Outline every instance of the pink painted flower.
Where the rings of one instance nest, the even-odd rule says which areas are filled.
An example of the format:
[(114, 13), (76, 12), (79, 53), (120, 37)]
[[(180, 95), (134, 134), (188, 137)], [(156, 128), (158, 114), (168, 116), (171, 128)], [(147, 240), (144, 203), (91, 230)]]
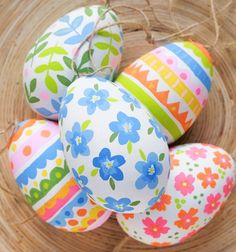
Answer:
[(214, 196), (215, 195), (211, 194), (207, 197), (207, 204), (205, 205), (204, 212), (208, 214), (210, 214), (216, 210), (217, 210), (218, 206), (219, 208), (220, 203), (219, 201), (221, 197), (221, 195), (222, 194), (218, 193)]
[(182, 171), (180, 174), (175, 177), (175, 189), (180, 192), (183, 196), (185, 196), (192, 193), (194, 189), (193, 183), (195, 180), (195, 178), (191, 175), (186, 176)]
[(146, 234), (152, 236), (154, 238), (158, 238), (162, 235), (160, 234), (166, 234), (169, 230), (171, 228), (164, 226), (167, 224), (167, 220), (161, 217), (159, 217), (155, 222), (150, 218), (148, 217), (142, 220), (143, 224), (147, 227), (144, 227), (144, 230)]
[(233, 182), (233, 177), (228, 178), (230, 177), (228, 177), (226, 183), (223, 188), (225, 198), (226, 197), (231, 193), (231, 192), (233, 188), (234, 183)]
[(190, 149), (186, 151), (186, 154), (190, 156), (189, 157), (193, 160), (197, 160), (199, 158), (206, 158), (206, 154), (207, 150), (203, 148), (191, 147)]

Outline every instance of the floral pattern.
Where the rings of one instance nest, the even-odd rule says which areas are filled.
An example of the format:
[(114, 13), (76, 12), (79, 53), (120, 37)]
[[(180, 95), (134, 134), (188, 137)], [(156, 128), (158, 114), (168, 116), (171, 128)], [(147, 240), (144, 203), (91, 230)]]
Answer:
[(150, 135), (153, 130), (154, 130), (155, 133), (157, 138), (163, 139), (165, 141), (168, 139), (165, 137), (160, 129), (160, 128), (156, 120), (157, 119), (152, 118), (154, 119), (149, 119), (149, 121), (152, 127), (151, 126), (148, 130)]
[(176, 190), (181, 192), (180, 193), (184, 196), (185, 196), (192, 193), (194, 189), (193, 183), (195, 180), (195, 178), (191, 175), (186, 176), (182, 171), (180, 174), (175, 177), (175, 185), (174, 185)]
[[(212, 145), (198, 144), (187, 144), (174, 147), (170, 149), (171, 165), (170, 177), (167, 186), (164, 191), (158, 193), (163, 195), (158, 199), (151, 200), (152, 205), (145, 212), (136, 214), (129, 218), (123, 214), (117, 214), (117, 220), (125, 232), (135, 239), (150, 245), (160, 247), (173, 245), (184, 241), (195, 234), (205, 226), (216, 214), (224, 204), (232, 191), (235, 184), (235, 165), (233, 160), (230, 155), (220, 148)], [(161, 218), (168, 222), (157, 222)], [(146, 155), (142, 155), (144, 160)]]
[(105, 148), (101, 150), (99, 154), (99, 157), (95, 157), (93, 160), (93, 165), (98, 168), (99, 168), (99, 172), (100, 176), (103, 180), (107, 180), (111, 177), (116, 180), (119, 181), (123, 180), (124, 176), (123, 173), (120, 168), (126, 162), (123, 156), (119, 155), (111, 156), (111, 153), (109, 149), (107, 148)]
[(132, 110), (134, 110), (134, 106), (136, 108), (141, 108), (139, 101), (134, 97), (127, 91), (123, 89), (119, 88), (121, 89), (119, 89), (120, 91), (123, 95), (122, 97), (124, 101), (130, 104), (131, 111)]
[(149, 189), (153, 189), (157, 186), (158, 182), (158, 176), (162, 173), (163, 169), (163, 168), (162, 164), (158, 161), (158, 157), (156, 153), (150, 153), (147, 158), (147, 160), (146, 162), (142, 161), (138, 161), (135, 166), (136, 170), (140, 173), (143, 174), (136, 180), (135, 185), (137, 189), (143, 189), (146, 185)]
[(90, 116), (92, 114), (96, 111), (96, 107), (97, 108), (104, 111), (108, 110), (110, 106), (109, 101), (108, 103), (107, 99), (109, 96), (109, 94), (107, 90), (103, 89), (98, 89), (98, 84), (97, 86), (96, 84), (94, 89), (90, 88), (85, 89), (84, 93), (85, 97), (80, 98), (78, 102), (80, 106), (86, 106), (87, 108), (87, 112)]
[(59, 118), (61, 119), (66, 117), (67, 115), (67, 106), (66, 106), (73, 98), (73, 94), (71, 94), (67, 95), (62, 101), (61, 106), (59, 113)]
[(170, 228), (165, 226), (167, 224), (167, 220), (166, 220), (161, 217), (160, 217), (154, 221), (150, 218), (147, 218), (142, 221), (144, 225), (145, 225), (144, 230), (146, 234), (152, 236), (154, 238), (159, 238), (162, 234), (166, 234)]
[(67, 131), (65, 135), (66, 139), (69, 144), (68, 146), (70, 146), (72, 155), (74, 158), (78, 157), (78, 155), (88, 156), (90, 154), (90, 150), (89, 149), (88, 144), (91, 140), (93, 136), (93, 131), (89, 130), (86, 130), (82, 131), (79, 123), (75, 123), (72, 129), (72, 131)]
[(134, 209), (132, 208), (134, 207), (130, 206), (131, 200), (127, 198), (122, 198), (118, 200), (115, 199), (111, 197), (108, 197), (104, 200), (106, 200), (106, 204), (104, 206), (117, 212), (121, 212), (130, 211)]
[(117, 115), (117, 120), (119, 120), (115, 122), (111, 122), (109, 125), (110, 128), (113, 132), (118, 134), (118, 140), (121, 145), (127, 144), (129, 141), (133, 143), (135, 143), (139, 141), (140, 137), (137, 131), (140, 130), (141, 126), (139, 120), (134, 117), (130, 117), (125, 114), (126, 113), (120, 112)]

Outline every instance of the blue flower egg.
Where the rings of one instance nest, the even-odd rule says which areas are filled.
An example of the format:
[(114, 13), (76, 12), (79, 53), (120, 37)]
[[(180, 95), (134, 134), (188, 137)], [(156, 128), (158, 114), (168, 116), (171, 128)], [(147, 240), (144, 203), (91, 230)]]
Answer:
[(169, 151), (166, 139), (160, 130), (157, 121), (151, 116), (146, 108), (132, 95), (123, 89), (119, 85), (98, 77), (82, 77), (77, 80), (68, 88), (67, 93), (62, 102), (59, 122), (63, 146), (65, 157), (77, 183), (81, 186), (96, 203), (106, 208), (116, 212), (142, 212), (150, 206), (150, 202), (156, 201), (164, 191), (168, 180), (168, 176), (170, 168), (169, 159)]

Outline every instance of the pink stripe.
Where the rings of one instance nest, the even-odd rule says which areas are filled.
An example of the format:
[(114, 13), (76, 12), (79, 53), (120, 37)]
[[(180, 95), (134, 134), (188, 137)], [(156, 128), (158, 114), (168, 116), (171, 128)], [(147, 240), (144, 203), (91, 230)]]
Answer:
[[(59, 129), (57, 125), (51, 124), (50, 125), (46, 124), (38, 128), (36, 132), (33, 131), (33, 135), (31, 136), (23, 136), (28, 139), (22, 144), (24, 145), (17, 146), (17, 149), (15, 153), (12, 153), (11, 160), (13, 164), (13, 169), (12, 171), (15, 176), (19, 169), (23, 173), (23, 170), (27, 168), (25, 166), (29, 161), (34, 159), (34, 155), (39, 153), (43, 147), (48, 145), (48, 143), (51, 139), (57, 135), (59, 136)], [(28, 145), (31, 149), (31, 154), (27, 156), (25, 155), (24, 154), (24, 148)], [(50, 131), (50, 135), (49, 137), (45, 137), (41, 136), (41, 132), (44, 130)], [(27, 128), (26, 130), (31, 130), (31, 128)], [(14, 143), (17, 145), (17, 142)], [(24, 133), (22, 134), (25, 134), (25, 130)]]
[(57, 200), (56, 204), (53, 208), (47, 209), (46, 210), (44, 215), (39, 217), (43, 218), (42, 219), (46, 221), (56, 214), (74, 195), (80, 190), (80, 187), (77, 185), (75, 185), (71, 187), (70, 186), (69, 191), (65, 198), (59, 199)]
[[(178, 76), (195, 95), (199, 101), (201, 105), (204, 105), (205, 101), (206, 101), (208, 96), (208, 92), (204, 86), (200, 81), (196, 79), (192, 72), (188, 67), (188, 66), (184, 64), (182, 60), (179, 59), (176, 55), (170, 54), (170, 52), (164, 47), (159, 47), (161, 48), (157, 48), (150, 52), (154, 55), (160, 60), (174, 72), (178, 75)], [(182, 65), (185, 68), (181, 68)]]

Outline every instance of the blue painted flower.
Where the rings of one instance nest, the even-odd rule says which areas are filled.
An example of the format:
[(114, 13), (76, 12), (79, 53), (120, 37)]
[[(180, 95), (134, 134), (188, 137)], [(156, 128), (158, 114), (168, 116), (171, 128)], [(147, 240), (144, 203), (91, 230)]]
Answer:
[(128, 103), (132, 104), (137, 108), (141, 108), (141, 106), (137, 99), (130, 94), (130, 93), (123, 89), (119, 89), (121, 93), (122, 91), (123, 95), (123, 97), (122, 95), (123, 100), (127, 102)]
[(107, 90), (103, 89), (98, 90), (90, 88), (86, 88), (84, 92), (85, 97), (81, 98), (78, 103), (82, 106), (87, 106), (87, 113), (90, 115), (94, 113), (97, 107), (101, 110), (104, 111), (109, 109), (110, 105), (107, 99), (109, 96), (109, 94)]
[(91, 190), (86, 186), (88, 183), (88, 179), (87, 177), (82, 175), (80, 177), (74, 168), (72, 168), (72, 172), (77, 183), (79, 184), (83, 191), (87, 193), (92, 195), (93, 194)]
[(158, 155), (152, 152), (148, 155), (146, 162), (142, 161), (138, 161), (135, 166), (136, 170), (140, 173), (143, 174), (136, 180), (135, 185), (137, 189), (142, 189), (146, 186), (148, 186), (149, 189), (154, 189), (158, 184), (158, 175), (160, 175), (162, 173), (163, 169), (162, 164), (158, 162)]
[(124, 179), (123, 173), (120, 169), (120, 165), (121, 166), (126, 162), (123, 156), (119, 155), (111, 156), (111, 153), (109, 149), (108, 148), (104, 148), (100, 151), (99, 156), (100, 157), (95, 157), (93, 160), (93, 165), (98, 168), (99, 168), (99, 172), (100, 176), (103, 180), (107, 180), (111, 177), (118, 181), (120, 181)]
[(60, 118), (65, 118), (67, 115), (68, 110), (67, 112), (67, 107), (66, 105), (72, 100), (74, 95), (72, 94), (68, 94), (70, 95), (66, 95), (62, 101), (61, 106), (59, 113), (59, 118), (62, 119)]
[(150, 207), (154, 205), (160, 198), (163, 194), (165, 190), (164, 187), (163, 187), (157, 196), (153, 197), (148, 203), (148, 204)]
[(123, 145), (127, 143), (129, 141), (135, 143), (139, 141), (140, 137), (137, 131), (141, 128), (141, 124), (140, 124), (139, 120), (133, 117), (130, 117), (123, 113), (124, 112), (119, 112), (117, 115), (117, 119), (119, 120), (115, 122), (111, 122), (109, 125), (109, 127), (113, 132), (118, 133), (118, 140), (121, 145)]
[(89, 147), (87, 145), (91, 140), (93, 136), (93, 134), (92, 130), (89, 130), (81, 131), (80, 125), (77, 121), (73, 126), (72, 131), (67, 131), (66, 134), (66, 138), (67, 142), (71, 145), (71, 152), (73, 157), (76, 158), (80, 155), (84, 156), (88, 156), (90, 153)]
[(121, 212), (130, 211), (134, 209), (133, 207), (129, 206), (129, 205), (131, 202), (132, 201), (128, 198), (122, 198), (118, 200), (115, 199), (111, 197), (108, 197), (105, 199), (107, 203), (103, 205), (105, 206), (103, 207), (106, 207), (113, 210), (117, 212)]
[(155, 119), (153, 118), (154, 119), (149, 119), (149, 121), (151, 125), (154, 129), (156, 136), (160, 139), (164, 139), (162, 140), (166, 141), (166, 138), (163, 134), (160, 129), (160, 127)]

